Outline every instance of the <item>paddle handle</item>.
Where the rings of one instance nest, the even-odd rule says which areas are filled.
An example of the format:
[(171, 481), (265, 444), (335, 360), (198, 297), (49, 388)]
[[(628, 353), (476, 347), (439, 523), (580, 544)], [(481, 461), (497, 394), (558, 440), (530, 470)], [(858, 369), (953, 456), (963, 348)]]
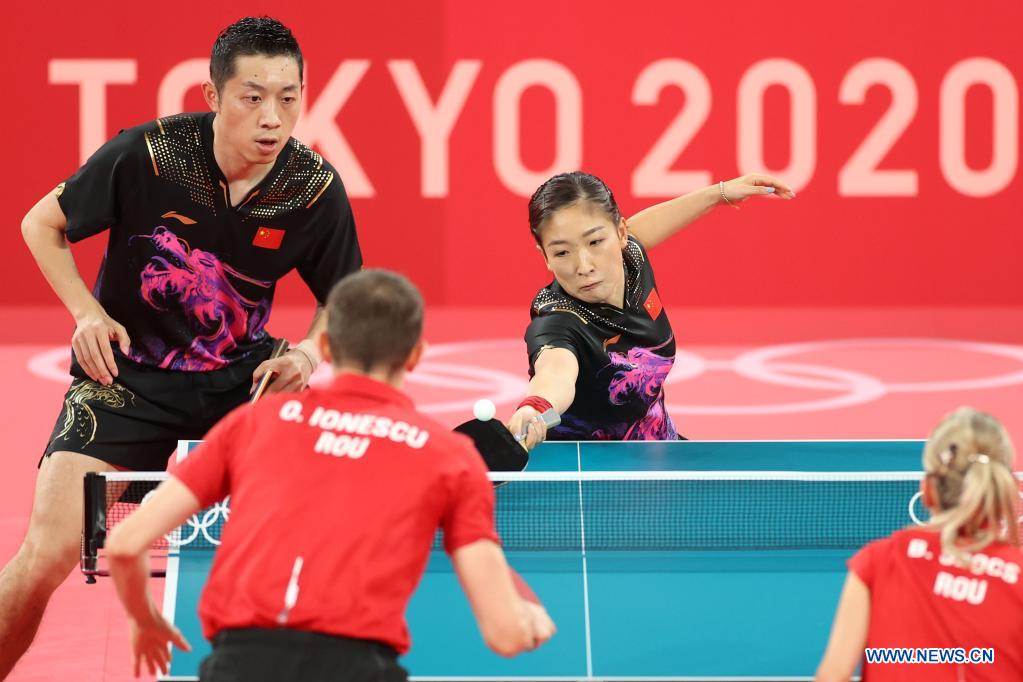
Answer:
[[(554, 408), (550, 408), (539, 415), (539, 416), (545, 424), (548, 429), (558, 426), (561, 422), (560, 416)], [(528, 421), (520, 433), (515, 435), (515, 439), (520, 442), (522, 442), (526, 439), (528, 432)]]
[[(263, 375), (250, 397), (250, 402), (256, 402), (263, 394), (269, 384), (276, 375), (276, 371), (266, 371)], [(275, 341), (270, 357), (267, 359), (274, 359), (284, 354), (289, 349), (289, 343), (286, 339), (280, 338)]]

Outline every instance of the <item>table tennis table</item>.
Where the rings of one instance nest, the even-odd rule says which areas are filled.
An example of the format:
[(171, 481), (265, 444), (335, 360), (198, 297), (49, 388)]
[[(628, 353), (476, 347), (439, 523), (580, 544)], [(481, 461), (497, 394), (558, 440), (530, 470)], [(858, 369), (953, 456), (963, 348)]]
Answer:
[[(507, 660), (486, 649), (448, 559), (436, 542), (425, 574), (407, 610), (413, 650), (402, 661), (415, 680), (811, 680), (825, 645), (849, 557), (861, 544), (926, 517), (917, 497), (923, 440), (878, 440), (874, 441), (774, 441), (547, 443), (534, 450), (525, 477), (563, 477), (541, 490), (516, 481), (498, 488), (498, 523), (510, 564), (528, 580), (558, 626), (556, 637), (536, 651)], [(195, 680), (200, 661), (209, 653), (195, 611), (215, 551), (208, 542), (202, 547), (181, 546), (168, 560), (164, 611), (194, 647), (191, 653), (175, 650), (166, 680)], [(558, 515), (568, 521), (529, 544), (538, 527), (520, 520), (559, 524)], [(616, 497), (616, 487), (608, 496), (591, 486), (627, 484), (646, 486)], [(185, 455), (195, 443), (182, 442), (178, 457)], [(788, 523), (762, 525), (767, 517)], [(526, 498), (544, 496), (534, 508)]]

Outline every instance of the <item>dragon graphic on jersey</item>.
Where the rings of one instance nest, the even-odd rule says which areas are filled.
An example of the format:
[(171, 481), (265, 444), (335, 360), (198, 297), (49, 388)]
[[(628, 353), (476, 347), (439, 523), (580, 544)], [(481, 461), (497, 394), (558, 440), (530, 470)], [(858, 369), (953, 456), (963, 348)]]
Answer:
[(179, 306), (196, 326), (198, 334), (187, 348), (170, 348), (158, 366), (163, 368), (187, 371), (206, 371), (227, 365), (224, 355), (238, 346), (237, 339), (253, 338), (262, 329), (269, 315), (270, 305), (268, 300), (249, 300), (237, 291), (230, 277), (263, 288), (271, 288), (274, 283), (249, 278), (223, 262), (213, 253), (190, 247), (188, 243), (164, 226), (158, 226), (151, 235), (132, 237), (150, 240), (161, 255), (154, 256), (141, 272), (141, 296), (146, 303), (158, 311), (167, 311), (171, 305)]
[(673, 342), (673, 336), (662, 344), (652, 348), (634, 347), (623, 353), (608, 351), (611, 368), (617, 369), (609, 384), (609, 401), (616, 406), (638, 400), (649, 405), (646, 415), (640, 420), (631, 425), (623, 435), (617, 436), (623, 440), (677, 439), (674, 427), (665, 410), (662, 389), (663, 384), (673, 365), (674, 358), (661, 356), (655, 352)]
[[(625, 352), (608, 351), (609, 362), (604, 371), (615, 371), (608, 385), (608, 401), (614, 405), (638, 404), (647, 406), (645, 414), (635, 422), (593, 423), (572, 414), (570, 410), (562, 415), (562, 423), (552, 431), (560, 437), (570, 439), (618, 440), (676, 440), (679, 434), (666, 411), (662, 386), (673, 365), (674, 357), (664, 357), (655, 352), (672, 343), (673, 336), (662, 344), (653, 348), (635, 347)], [(605, 348), (613, 344), (607, 343)]]

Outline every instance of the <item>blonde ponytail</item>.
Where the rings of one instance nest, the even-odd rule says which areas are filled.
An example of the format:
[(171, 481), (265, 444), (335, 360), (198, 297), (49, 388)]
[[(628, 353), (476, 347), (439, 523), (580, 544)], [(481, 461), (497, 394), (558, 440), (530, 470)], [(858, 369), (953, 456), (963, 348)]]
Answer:
[(924, 470), (936, 479), (938, 509), (932, 519), (932, 525), (939, 527), (943, 550), (962, 562), (968, 560), (970, 553), (980, 551), (996, 540), (1019, 545), (1019, 486), (1012, 470), (1014, 452), (1012, 444), (1002, 425), (991, 415), (969, 408), (960, 408), (946, 417), (933, 432), (925, 448)]

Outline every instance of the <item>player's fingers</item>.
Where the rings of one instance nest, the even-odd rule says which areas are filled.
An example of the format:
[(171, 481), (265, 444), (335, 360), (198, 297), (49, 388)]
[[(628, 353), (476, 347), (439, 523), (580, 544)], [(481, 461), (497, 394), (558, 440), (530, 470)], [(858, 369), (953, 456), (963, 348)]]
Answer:
[(122, 354), (127, 355), (130, 350), (130, 338), (125, 327), (118, 323), (114, 323), (114, 329), (112, 337), (117, 339), (120, 350)]
[(82, 368), (90, 379), (97, 380), (94, 372), (88, 361), (88, 359), (80, 341), (79, 337), (76, 335), (72, 337), (72, 343), (71, 343), (74, 356), (78, 363)]
[(118, 372), (110, 341), (109, 333), (106, 335), (96, 337), (96, 342), (100, 352), (100, 358), (109, 376), (116, 377)]
[(553, 622), (545, 611), (539, 622), (536, 631), (537, 636), (541, 643), (548, 641), (556, 632), (556, 628)]
[(158, 673), (163, 674), (163, 654), (162, 650), (166, 647), (158, 646), (154, 646), (150, 653), (150, 659), (154, 668), (155, 668)]
[(288, 370), (284, 377), (284, 381), (282, 383), (284, 387), (282, 390), (295, 391), (301, 390), (305, 382), (305, 378), (301, 366), (293, 364)]
[(252, 383), (250, 391), (254, 390), (262, 379), (265, 373), (270, 370), (270, 365), (269, 361), (265, 361), (260, 363), (253, 372), (252, 379)]
[(178, 628), (170, 625), (170, 638), (172, 643), (181, 650), (187, 652), (191, 652), (191, 647)]
[(82, 339), (82, 346), (87, 360), (93, 371), (95, 380), (105, 385), (109, 385), (113, 380), (108, 374), (104, 364), (101, 359), (98, 345), (94, 336), (90, 334), (86, 334)]
[(274, 393), (300, 390), (302, 383), (301, 373), (292, 367), (284, 367), (270, 383), (267, 388), (267, 393)]
[(536, 433), (531, 414), (527, 414), (522, 417), (515, 432), (517, 439), (521, 441), (524, 447), (528, 450), (532, 448), (536, 442)]
[(87, 347), (83, 339), (80, 337), (73, 341), (73, 346), (76, 358), (79, 364), (91, 380), (99, 382), (100, 376), (93, 364)]
[(133, 674), (136, 679), (140, 676), (140, 670), (141, 660), (140, 655), (137, 649), (133, 653)]
[(282, 386), (279, 390), (283, 392), (296, 392), (301, 391), (305, 384), (301, 372), (296, 372), (288, 381), (284, 382)]
[(103, 353), (100, 339), (94, 331), (85, 334), (83, 339), (90, 361), (99, 377), (99, 381), (105, 385), (112, 383), (112, 377), (107, 366)]
[(773, 176), (760, 176), (760, 181), (756, 184), (765, 184), (775, 188), (780, 193), (792, 193), (791, 187), (781, 180)]
[(546, 436), (546, 425), (538, 414), (537, 416), (530, 420), (527, 425), (527, 449), (532, 449), (544, 441)]
[(516, 439), (524, 442), (524, 438), (528, 437), (527, 428), (527, 421), (535, 412), (532, 408), (525, 406), (518, 409), (512, 416), (506, 426)]
[(533, 648), (537, 648), (551, 638), (556, 631), (554, 624), (545, 610), (541, 605), (531, 603), (527, 606), (529, 618), (529, 624), (533, 641)]
[(159, 647), (157, 661), (158, 668), (161, 674), (165, 674), (169, 667), (169, 658), (170, 660), (169, 648), (167, 644), (164, 644)]
[(790, 199), (794, 198), (795, 194), (791, 187), (778, 178), (768, 175), (758, 175), (751, 176), (753, 185), (760, 186), (762, 190), (772, 189), (774, 191), (763, 191), (762, 194), (777, 194), (780, 198)]
[(532, 422), (532, 426), (534, 431), (535, 437), (534, 447), (545, 441), (547, 430), (546, 424), (540, 415), (537, 415)]

